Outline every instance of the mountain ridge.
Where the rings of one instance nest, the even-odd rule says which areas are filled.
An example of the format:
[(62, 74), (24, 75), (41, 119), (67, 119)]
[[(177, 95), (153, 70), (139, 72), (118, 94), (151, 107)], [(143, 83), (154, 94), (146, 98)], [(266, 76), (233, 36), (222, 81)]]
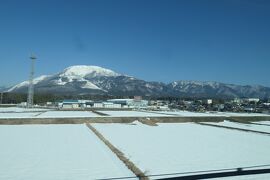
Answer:
[[(34, 78), (35, 92), (40, 93), (47, 93), (60, 94), (64, 93), (71, 94), (77, 94), (122, 95), (131, 95), (154, 96), (173, 96), (204, 97), (224, 97), (228, 98), (243, 97), (247, 97), (270, 98), (270, 88), (259, 85), (242, 85), (228, 84), (220, 82), (212, 81), (179, 80), (168, 83), (141, 80), (134, 77), (118, 73), (111, 70), (96, 66), (77, 65), (66, 68), (62, 71), (53, 75), (45, 75)], [(22, 93), (26, 93), (29, 83), (27, 80), (8, 89), (8, 92)]]

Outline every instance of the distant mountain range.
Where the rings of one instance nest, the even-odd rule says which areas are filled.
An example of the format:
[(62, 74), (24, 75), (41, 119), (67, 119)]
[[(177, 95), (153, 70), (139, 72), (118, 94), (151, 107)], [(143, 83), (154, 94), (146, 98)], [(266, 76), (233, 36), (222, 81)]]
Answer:
[[(96, 66), (83, 66), (71, 66), (54, 75), (44, 75), (34, 79), (35, 89), (36, 93), (70, 94), (81, 94), (104, 95), (118, 95), (123, 96), (127, 95), (132, 96), (132, 95), (153, 96), (166, 96), (189, 97), (224, 98), (247, 97), (270, 98), (270, 88), (262, 86), (244, 86), (215, 82), (205, 81), (207, 82), (193, 81), (175, 81), (167, 84), (160, 82), (149, 82), (126, 75), (115, 72), (111, 70)], [(28, 88), (29, 82), (25, 81), (7, 89), (8, 92), (21, 93), (26, 93)]]

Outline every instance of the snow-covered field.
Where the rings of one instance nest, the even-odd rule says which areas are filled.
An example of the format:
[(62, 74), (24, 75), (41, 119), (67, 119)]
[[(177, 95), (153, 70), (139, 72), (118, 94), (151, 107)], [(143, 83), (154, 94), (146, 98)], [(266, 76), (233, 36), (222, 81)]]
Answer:
[(250, 117), (263, 116), (270, 116), (269, 114), (257, 113), (241, 113), (227, 112), (217, 112), (217, 115), (232, 116), (241, 116), (239, 117), (244, 116)]
[(99, 111), (99, 112), (107, 114), (110, 116), (117, 117), (164, 117), (171, 116), (173, 115), (160, 114), (149, 112), (133, 111)]
[(0, 142), (1, 146), (0, 161), (0, 179), (11, 180), (31, 179), (40, 180), (47, 180), (51, 179), (64, 180), (72, 180), (76, 179), (83, 180), (106, 178), (113, 177), (134, 176), (118, 158), (84, 125), (30, 125), (12, 126), (2, 125), (0, 128)]
[(264, 125), (249, 124), (241, 123), (233, 122), (225, 120), (226, 121), (215, 123), (205, 123), (208, 124), (220, 125), (230, 127), (240, 128), (250, 130), (265, 132), (270, 133), (270, 126)]
[(33, 118), (40, 114), (41, 113), (36, 112), (38, 113), (29, 112), (21, 113), (12, 112), (10, 113), (0, 113), (0, 119), (3, 118)]
[(209, 112), (201, 113), (197, 112), (183, 111), (149, 111), (150, 113), (165, 114), (178, 116), (191, 117), (198, 117), (220, 116), (224, 116), (228, 117), (233, 116), (246, 116), (250, 117), (259, 116), (270, 116), (270, 115), (257, 113), (242, 113), (224, 112)]
[(75, 117), (79, 118), (88, 117), (95, 117), (99, 116), (99, 115), (89, 111), (59, 111), (44, 109), (37, 109), (13, 108), (0, 108), (0, 119), (7, 118), (51, 118), (70, 118)]
[(148, 112), (159, 114), (166, 114), (176, 116), (191, 117), (195, 117), (193, 116), (198, 117), (198, 116), (200, 117), (215, 116), (222, 116), (215, 113), (207, 113), (209, 112), (203, 113), (196, 112), (182, 111), (150, 111)]
[(211, 180), (269, 180), (270, 176), (269, 174), (258, 174), (256, 175), (251, 175), (239, 176), (231, 177), (219, 178), (215, 178)]
[(4, 108), (0, 108), (0, 113), (16, 112), (28, 112), (43, 111), (47, 111), (50, 109), (36, 108), (29, 108), (31, 109), (26, 108), (12, 107), (6, 107)]
[[(268, 136), (238, 131), (233, 131), (221, 128), (209, 127), (191, 123), (183, 123), (157, 124), (160, 126), (149, 126), (138, 123), (137, 125), (117, 124), (95, 124), (94, 127), (100, 132), (113, 144), (123, 152), (133, 162), (143, 171), (146, 171), (148, 175), (157, 174), (184, 172), (190, 172), (206, 170), (243, 167), (259, 165), (265, 164), (269, 164), (270, 160), (269, 152), (270, 146), (270, 139)], [(266, 177), (270, 178), (270, 174)]]
[[(212, 117), (223, 116), (227, 117), (234, 116), (245, 116), (249, 117), (258, 116), (270, 116), (270, 115), (254, 113), (241, 113), (219, 112), (209, 112), (201, 113), (197, 112), (181, 111), (123, 111), (119, 110), (115, 111), (109, 111), (103, 110), (105, 111), (99, 111), (113, 117), (174, 117)], [(76, 117), (80, 118), (81, 117), (96, 117), (100, 115), (93, 113), (89, 111), (60, 111), (49, 109), (31, 108), (31, 109), (15, 107), (10, 107), (8, 108), (0, 108), (0, 118), (57, 118)]]
[(37, 116), (39, 118), (57, 118), (74, 117), (95, 117), (100, 116), (96, 114), (88, 111), (49, 111), (44, 113), (43, 113)]
[(270, 121), (258, 121), (260, 122), (255, 122), (253, 123), (261, 124), (265, 124), (270, 126)]

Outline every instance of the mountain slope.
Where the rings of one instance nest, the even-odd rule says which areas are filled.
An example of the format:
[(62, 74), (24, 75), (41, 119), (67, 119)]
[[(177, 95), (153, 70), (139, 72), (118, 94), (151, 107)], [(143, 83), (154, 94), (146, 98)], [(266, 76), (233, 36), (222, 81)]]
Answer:
[[(160, 96), (204, 97), (220, 97), (224, 98), (245, 97), (249, 97), (270, 98), (270, 88), (261, 86), (244, 86), (229, 84), (215, 82), (185, 81), (177, 81), (167, 84), (159, 82), (149, 82), (115, 72), (111, 70), (96, 66), (83, 66), (72, 66), (65, 69), (61, 72), (54, 75), (42, 76), (34, 79), (35, 91), (36, 93), (71, 94), (82, 94), (117, 95), (121, 96), (125, 95)], [(11, 92), (24, 93), (28, 91), (27, 90), (29, 84), (28, 80), (14, 86), (7, 91)]]
[(257, 86), (242, 86), (238, 85), (221, 83), (217, 82), (207, 81), (203, 82), (197, 81), (176, 81), (169, 84), (168, 83), (169, 89), (173, 90), (171, 93), (177, 96), (184, 96), (184, 95), (196, 97), (222, 97), (227, 98), (246, 97), (270, 98), (270, 89), (269, 87)]

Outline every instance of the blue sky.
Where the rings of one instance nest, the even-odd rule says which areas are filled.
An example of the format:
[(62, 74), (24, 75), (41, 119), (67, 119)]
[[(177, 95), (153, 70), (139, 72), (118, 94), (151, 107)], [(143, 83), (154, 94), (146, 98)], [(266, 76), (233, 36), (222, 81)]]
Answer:
[(36, 76), (46, 74), (54, 74), (71, 65), (96, 65), (111, 69), (118, 72), (134, 76), (138, 78), (153, 81), (170, 82), (176, 80), (208, 80), (239, 84), (257, 84), (270, 86), (269, 74), (270, 68), (270, 1), (263, 0), (163, 0), (25, 0), (2, 0), (0, 7), (0, 59), (1, 63), (0, 78), (0, 85), (11, 85), (27, 79), (29, 74), (30, 64), (28, 57), (33, 52), (39, 57), (36, 66)]

